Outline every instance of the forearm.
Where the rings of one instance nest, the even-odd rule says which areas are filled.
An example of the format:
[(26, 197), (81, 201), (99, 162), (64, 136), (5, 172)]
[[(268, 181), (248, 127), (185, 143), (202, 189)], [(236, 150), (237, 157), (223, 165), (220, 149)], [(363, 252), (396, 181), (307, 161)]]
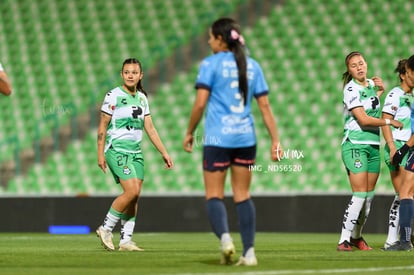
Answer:
[(259, 109), (260, 109), (264, 123), (271, 138), (273, 144), (278, 143), (279, 143), (279, 136), (277, 128), (277, 124), (275, 119), (269, 102), (267, 97), (263, 96), (258, 98)]
[(147, 134), (150, 140), (155, 147), (160, 153), (162, 155), (168, 154), (167, 153), (167, 151), (161, 140), (157, 131), (156, 128), (152, 128), (147, 131)]
[(101, 111), (100, 121), (98, 126), (97, 137), (97, 145), (98, 153), (103, 153), (105, 145), (107, 132), (107, 128), (110, 121), (111, 117), (102, 112)]
[(98, 153), (104, 151), (105, 142), (106, 138), (106, 130), (101, 124), (98, 129), (97, 136), (97, 147)]
[(0, 91), (2, 94), (7, 96), (11, 94), (12, 90), (12, 88), (7, 76), (4, 71), (0, 71)]
[(273, 143), (279, 143), (279, 136), (277, 128), (276, 120), (275, 120), (273, 115), (270, 110), (270, 113), (263, 114), (263, 120)]
[(414, 135), (411, 135), (410, 139), (405, 143), (410, 147), (413, 147), (414, 145)]
[(396, 146), (394, 144), (394, 142), (391, 128), (388, 126), (382, 126), (382, 132), (387, 145), (388, 145), (389, 148)]
[(186, 134), (192, 135), (196, 128), (197, 128), (198, 124), (200, 121), (201, 120), (204, 109), (200, 107), (194, 106), (192, 110), (189, 122), (187, 129)]

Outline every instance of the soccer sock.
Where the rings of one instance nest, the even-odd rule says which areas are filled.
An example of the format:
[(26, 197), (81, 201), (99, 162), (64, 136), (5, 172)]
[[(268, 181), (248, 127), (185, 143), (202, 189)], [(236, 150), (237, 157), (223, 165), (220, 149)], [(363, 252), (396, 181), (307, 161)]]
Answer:
[(217, 236), (220, 240), (223, 233), (228, 233), (229, 231), (226, 208), (223, 200), (218, 198), (214, 198), (207, 200), (207, 212), (210, 224), (211, 224), (212, 229), (216, 236)]
[(106, 216), (102, 225), (102, 227), (106, 230), (112, 231), (115, 226), (122, 216), (122, 213), (117, 211), (111, 207), (110, 208)]
[(256, 212), (254, 203), (252, 199), (247, 199), (247, 200), (237, 203), (236, 206), (238, 216), (240, 232), (243, 244), (243, 255), (244, 257), (249, 248), (254, 247), (254, 242), (256, 227)]
[(365, 195), (361, 194), (363, 192), (357, 192), (359, 193), (354, 193), (345, 211), (343, 221), (341, 234), (339, 242), (339, 244), (345, 241), (350, 241), (351, 233), (354, 229), (356, 223), (357, 223), (359, 215), (365, 201), (366, 192)]
[(400, 242), (410, 242), (411, 238), (411, 227), (413, 215), (413, 200), (411, 199), (402, 199), (400, 202), (399, 214), (400, 216), (399, 224), (400, 226)]
[(120, 242), (120, 244), (123, 244), (129, 242), (132, 238), (133, 233), (135, 225), (135, 219), (137, 219), (133, 216), (129, 216), (124, 214), (121, 220)]
[(389, 222), (388, 233), (386, 241), (386, 243), (391, 244), (395, 243), (398, 239), (399, 225), (399, 211), (400, 201), (398, 193), (395, 196), (390, 208), (389, 213)]
[(361, 192), (360, 196), (362, 197), (366, 194), (365, 202), (364, 203), (359, 215), (358, 221), (353, 230), (351, 236), (354, 239), (358, 239), (362, 237), (362, 230), (366, 222), (370, 212), (371, 204), (373, 200), (375, 193), (374, 191), (370, 191), (366, 193), (365, 192)]

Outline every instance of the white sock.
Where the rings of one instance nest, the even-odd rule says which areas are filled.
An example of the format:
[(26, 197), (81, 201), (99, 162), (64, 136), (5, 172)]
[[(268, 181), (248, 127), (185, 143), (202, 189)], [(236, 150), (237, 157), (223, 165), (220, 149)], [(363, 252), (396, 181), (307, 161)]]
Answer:
[(135, 225), (135, 218), (132, 218), (128, 220), (121, 220), (121, 233), (120, 231), (121, 236), (120, 240), (120, 244), (123, 244), (128, 242), (131, 241)]
[(102, 225), (102, 226), (104, 229), (112, 232), (113, 230), (113, 229), (120, 219), (121, 215), (122, 214), (118, 212), (111, 207), (106, 216)]
[(362, 237), (362, 230), (366, 222), (370, 212), (371, 204), (373, 200), (373, 197), (367, 197), (363, 205), (363, 208), (361, 209), (357, 224), (355, 226), (353, 231), (352, 232), (351, 237), (354, 239), (358, 239)]
[(253, 247), (252, 247), (248, 249), (245, 255), (245, 258), (254, 258), (255, 256), (255, 252)]
[(392, 244), (399, 240), (399, 209), (400, 201), (399, 196), (400, 195), (396, 194), (390, 208), (389, 215), (389, 220), (388, 235), (385, 243)]
[(351, 234), (355, 227), (358, 221), (359, 215), (364, 204), (365, 200), (365, 198), (361, 198), (354, 196), (353, 195), (345, 211), (342, 227), (341, 235), (340, 237), (339, 244), (345, 241), (350, 241)]
[(232, 242), (233, 241), (230, 234), (228, 233), (223, 233), (221, 236), (221, 243), (230, 242)]

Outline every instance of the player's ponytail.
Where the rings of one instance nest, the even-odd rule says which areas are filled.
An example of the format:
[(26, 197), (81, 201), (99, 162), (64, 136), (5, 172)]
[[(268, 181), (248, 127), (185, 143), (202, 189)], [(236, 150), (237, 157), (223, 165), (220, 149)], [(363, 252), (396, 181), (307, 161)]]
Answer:
[(221, 36), (224, 42), (227, 43), (228, 47), (234, 54), (238, 70), (238, 75), (239, 89), (245, 104), (247, 104), (248, 85), (247, 76), (247, 63), (245, 49), (245, 42), (240, 30), (240, 26), (231, 18), (222, 18), (217, 20), (212, 24), (211, 29), (212, 34), (216, 37)]

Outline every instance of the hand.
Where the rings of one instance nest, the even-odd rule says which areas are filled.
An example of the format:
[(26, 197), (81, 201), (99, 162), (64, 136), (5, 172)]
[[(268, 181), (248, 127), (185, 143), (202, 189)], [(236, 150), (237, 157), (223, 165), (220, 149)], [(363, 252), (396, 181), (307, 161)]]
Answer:
[(184, 136), (183, 146), (185, 151), (191, 153), (192, 151), (194, 139), (192, 134), (186, 134), (185, 138)]
[(381, 78), (376, 76), (375, 76), (371, 78), (374, 82), (375, 87), (377, 87), (378, 88), (377, 93), (378, 96), (380, 97), (383, 93), (385, 91), (385, 87)]
[(172, 160), (170, 156), (168, 154), (164, 154), (162, 157), (165, 164), (165, 166), (168, 170), (169, 169), (173, 168), (174, 165)]
[(103, 153), (101, 154), (98, 153), (98, 165), (105, 174), (106, 172), (106, 168), (107, 166), (104, 154)]
[(392, 164), (396, 165), (400, 165), (402, 161), (402, 160), (409, 150), (411, 148), (406, 144), (405, 144), (397, 150), (394, 155), (392, 159)]
[(391, 124), (394, 128), (400, 129), (404, 126), (403, 125), (400, 121), (396, 120), (390, 120)]
[(271, 147), (271, 157), (272, 161), (280, 161), (283, 157), (283, 149), (281, 147), (279, 142), (275, 143), (273, 143)]

